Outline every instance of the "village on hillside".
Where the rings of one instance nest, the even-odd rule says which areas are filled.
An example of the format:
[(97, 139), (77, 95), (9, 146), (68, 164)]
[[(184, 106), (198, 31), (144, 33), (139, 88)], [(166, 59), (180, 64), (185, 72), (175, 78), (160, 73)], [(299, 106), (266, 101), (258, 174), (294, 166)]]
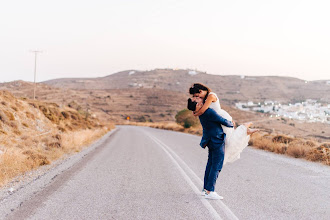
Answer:
[(317, 102), (317, 100), (308, 99), (305, 101), (292, 104), (293, 103), (286, 104), (282, 104), (276, 101), (271, 101), (271, 100), (263, 102), (255, 103), (251, 101), (247, 102), (240, 102), (236, 103), (236, 107), (241, 110), (248, 111), (253, 111), (270, 114), (269, 118), (270, 117), (282, 117), (301, 120), (309, 122), (319, 122), (326, 123), (330, 124), (330, 104), (322, 104)]

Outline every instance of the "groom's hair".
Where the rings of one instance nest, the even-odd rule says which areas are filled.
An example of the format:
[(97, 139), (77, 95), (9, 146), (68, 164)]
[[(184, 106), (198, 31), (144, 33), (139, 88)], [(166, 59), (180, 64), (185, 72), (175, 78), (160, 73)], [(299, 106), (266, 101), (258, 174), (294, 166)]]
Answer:
[(192, 101), (190, 97), (188, 100), (187, 108), (192, 111), (195, 111), (196, 109), (197, 102)]

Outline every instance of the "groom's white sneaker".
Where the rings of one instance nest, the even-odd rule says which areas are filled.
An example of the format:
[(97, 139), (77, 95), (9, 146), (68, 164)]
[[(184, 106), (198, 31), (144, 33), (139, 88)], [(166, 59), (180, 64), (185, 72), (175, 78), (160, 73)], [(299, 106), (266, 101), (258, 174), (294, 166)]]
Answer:
[(206, 190), (204, 188), (201, 193), (201, 196), (205, 196), (206, 194)]
[(223, 199), (223, 197), (219, 195), (215, 192), (210, 192), (209, 194), (205, 193), (205, 198), (207, 199), (218, 200)]

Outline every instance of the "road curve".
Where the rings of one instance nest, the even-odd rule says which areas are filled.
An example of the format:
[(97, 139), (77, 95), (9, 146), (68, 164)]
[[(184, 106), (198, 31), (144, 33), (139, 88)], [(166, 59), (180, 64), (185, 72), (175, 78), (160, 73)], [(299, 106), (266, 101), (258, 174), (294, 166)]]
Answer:
[(117, 131), (110, 136), (98, 149), (90, 153), (74, 166), (55, 176), (51, 182), (43, 187), (30, 198), (20, 202), (19, 206), (6, 216), (6, 219), (330, 219), (330, 168), (320, 164), (304, 161), (249, 148), (244, 151), (240, 160), (225, 166), (219, 176), (216, 191), (225, 198), (221, 201), (210, 201), (203, 198), (200, 194), (205, 166), (207, 158), (207, 151), (199, 147), (200, 137), (192, 135), (143, 127), (127, 126), (118, 126)]

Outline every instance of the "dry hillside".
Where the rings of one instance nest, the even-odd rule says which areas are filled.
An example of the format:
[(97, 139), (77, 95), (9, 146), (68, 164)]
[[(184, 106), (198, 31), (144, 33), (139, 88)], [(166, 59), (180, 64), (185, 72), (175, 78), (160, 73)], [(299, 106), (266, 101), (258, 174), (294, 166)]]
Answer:
[[(164, 90), (155, 88), (138, 88), (118, 89), (104, 90), (100, 89), (96, 90), (79, 90), (55, 88), (45, 84), (40, 83), (37, 87), (37, 98), (42, 101), (57, 103), (60, 106), (69, 106), (81, 112), (92, 112), (103, 121), (112, 121), (118, 123), (123, 123), (128, 115), (132, 122), (146, 122), (151, 121), (155, 122), (170, 121), (175, 121), (175, 117), (176, 113), (186, 107), (186, 101), (189, 95), (181, 92)], [(271, 118), (266, 114), (242, 111), (228, 105), (222, 104), (222, 107), (229, 112), (238, 124), (249, 121), (255, 122), (255, 126), (271, 133), (280, 133), (302, 137), (312, 138), (322, 141), (330, 141), (330, 125), (322, 123), (310, 123), (282, 118)], [(31, 98), (33, 94), (33, 84), (21, 81), (15, 81), (13, 82), (0, 84), (0, 89), (5, 89), (21, 97)]]
[(63, 154), (78, 151), (84, 145), (98, 138), (107, 132), (108, 128), (101, 124), (96, 117), (94, 118), (86, 112), (79, 112), (76, 110), (65, 106), (60, 107), (56, 104), (17, 98), (7, 91), (0, 91), (0, 181), (0, 185), (19, 174), (42, 165), (48, 164), (52, 161), (60, 158)]
[[(56, 88), (40, 83), (37, 87), (37, 99), (43, 101), (56, 103), (61, 106), (70, 106), (79, 111), (94, 112), (97, 117), (109, 121), (122, 122), (128, 116), (134, 121), (173, 121), (177, 112), (186, 106), (187, 95), (179, 92), (159, 89), (141, 88), (131, 88), (123, 90), (116, 89), (106, 90), (82, 90), (64, 89)], [(17, 96), (27, 98), (32, 98), (33, 92), (33, 83), (21, 81), (15, 81), (13, 82), (0, 84), (0, 89), (6, 90), (11, 92)]]
[(256, 77), (251, 77), (216, 75), (208, 74), (204, 72), (189, 70), (158, 69), (149, 71), (142, 71), (130, 70), (117, 73), (104, 77), (95, 78), (57, 79), (44, 82), (45, 83), (60, 88), (84, 90), (105, 89), (122, 89), (143, 87), (144, 88), (155, 88), (173, 91), (178, 91), (186, 94), (192, 83), (197, 82), (205, 83), (219, 95), (223, 103), (231, 104), (240, 101), (255, 101), (276, 100), (282, 102), (296, 102), (308, 99), (315, 99), (324, 102), (330, 103), (330, 85), (325, 81), (312, 81), (306, 82), (297, 78), (268, 76)]

